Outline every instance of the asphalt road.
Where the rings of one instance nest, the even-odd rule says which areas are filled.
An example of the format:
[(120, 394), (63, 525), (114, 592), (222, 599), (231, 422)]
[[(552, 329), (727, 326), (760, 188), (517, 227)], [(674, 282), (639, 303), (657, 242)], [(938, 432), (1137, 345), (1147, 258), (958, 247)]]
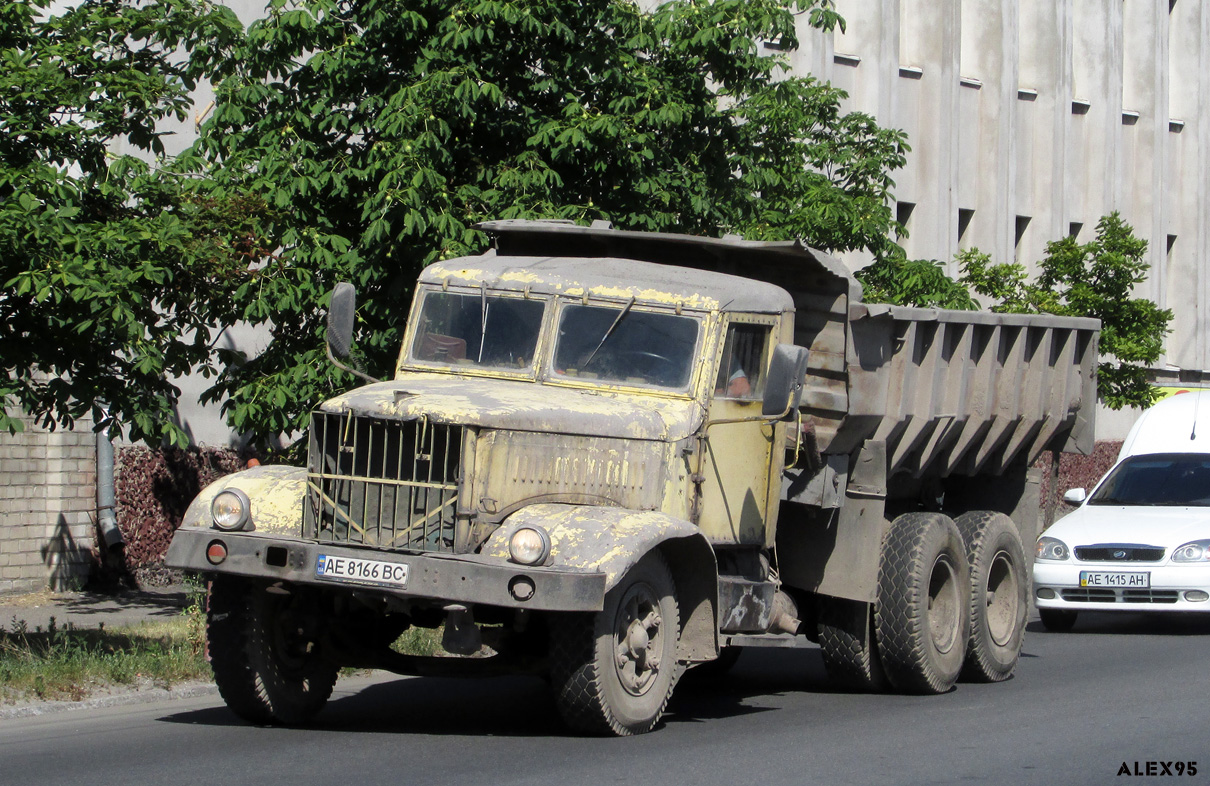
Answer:
[[(1088, 615), (1068, 634), (1049, 634), (1032, 622), (1016, 677), (999, 685), (962, 684), (945, 696), (850, 695), (829, 689), (817, 650), (747, 650), (732, 673), (712, 683), (682, 682), (663, 724), (653, 734), (627, 739), (578, 738), (563, 733), (543, 683), (529, 677), (463, 681), (382, 676), (341, 681), (328, 707), (305, 729), (254, 728), (237, 721), (215, 696), (0, 720), (0, 784), (172, 784), (343, 784), (347, 786), (378, 784), (696, 784), (897, 784), (952, 783), (1039, 784), (1210, 783), (1210, 701), (1205, 687), (1210, 618)], [(1123, 764), (1134, 769), (1145, 775), (1118, 776)], [(1146, 777), (1148, 762), (1154, 762), (1155, 777)]]

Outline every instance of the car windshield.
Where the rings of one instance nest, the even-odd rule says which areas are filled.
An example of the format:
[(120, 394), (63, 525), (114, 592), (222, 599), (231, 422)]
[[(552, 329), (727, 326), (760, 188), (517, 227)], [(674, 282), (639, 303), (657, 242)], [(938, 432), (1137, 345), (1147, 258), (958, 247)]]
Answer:
[(425, 292), (410, 355), (413, 360), (428, 364), (439, 364), (459, 367), (472, 366), (514, 371), (530, 367), (536, 347), (545, 305), (545, 300), (489, 295), (484, 293), (466, 294), (443, 292)]
[(596, 306), (568, 305), (561, 314), (553, 365), (555, 377), (590, 379), (684, 390), (689, 385), (699, 330), (699, 321), (694, 317), (638, 310), (631, 303), (621, 306)]
[(1089, 500), (1088, 505), (1177, 506), (1210, 507), (1210, 454), (1156, 454), (1136, 456), (1126, 459), (1111, 472)]

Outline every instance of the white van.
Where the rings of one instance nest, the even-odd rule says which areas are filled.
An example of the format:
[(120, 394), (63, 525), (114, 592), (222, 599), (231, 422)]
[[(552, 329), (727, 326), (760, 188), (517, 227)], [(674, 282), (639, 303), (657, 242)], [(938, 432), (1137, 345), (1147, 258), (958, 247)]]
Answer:
[(1210, 390), (1180, 394), (1161, 402), (1144, 412), (1129, 432), (1114, 466), (1087, 496), (1084, 489), (1070, 489), (1064, 499), (1081, 506), (1046, 531), (1038, 541), (1034, 569), (1034, 597), (1045, 628), (1056, 632), (1073, 628), (1079, 611), (1210, 611)]

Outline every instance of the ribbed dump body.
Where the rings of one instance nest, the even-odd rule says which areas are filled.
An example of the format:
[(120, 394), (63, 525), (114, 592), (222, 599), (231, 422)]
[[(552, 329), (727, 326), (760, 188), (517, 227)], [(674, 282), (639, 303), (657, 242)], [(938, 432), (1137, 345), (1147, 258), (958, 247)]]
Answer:
[(1099, 323), (1090, 319), (935, 310), (856, 304), (850, 308), (848, 358), (848, 409), (826, 451), (832, 453), (852, 453), (864, 439), (886, 442), (888, 474), (906, 473), (915, 476), (999, 474), (1013, 463), (1029, 463), (1047, 448), (1089, 453), (1093, 445), (1092, 414), (1095, 403), (1096, 351)]

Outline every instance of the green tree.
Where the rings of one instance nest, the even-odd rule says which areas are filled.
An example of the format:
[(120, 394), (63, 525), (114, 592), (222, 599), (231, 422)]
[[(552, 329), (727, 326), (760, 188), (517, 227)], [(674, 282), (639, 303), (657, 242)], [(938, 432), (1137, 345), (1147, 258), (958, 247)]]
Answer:
[(210, 315), (201, 307), (238, 262), (227, 225), (246, 222), (247, 206), (182, 194), (175, 179), (156, 176), (156, 165), (134, 156), (114, 153), (115, 145), (138, 149), (153, 160), (165, 152), (157, 123), (168, 117), (185, 118), (196, 73), (179, 49), (220, 45), (240, 29), (232, 13), (190, 0), (86, 0), (54, 16), (49, 0), (0, 3), (0, 306), (0, 428), (21, 429), (10, 408), (15, 404), (48, 426), (69, 425), (84, 414), (152, 444), (188, 442), (173, 417), (178, 392), (164, 375), (185, 373), (210, 357)]
[(902, 133), (879, 128), (868, 116), (840, 112), (842, 92), (809, 78), (787, 78), (785, 52), (796, 47), (795, 13), (806, 12), (810, 24), (827, 29), (842, 23), (829, 0), (675, 0), (648, 12), (628, 0), (414, 0), (275, 0), (233, 53), (202, 54), (198, 62), (216, 78), (217, 105), (196, 148), (178, 162), (182, 170), (206, 174), (197, 189), (221, 201), (252, 193), (269, 205), (265, 229), (280, 252), (249, 268), (226, 294), (242, 320), (271, 325), (272, 341), (263, 353), (242, 363), (235, 357), (208, 396), (229, 395), (227, 414), (234, 427), (264, 436), (305, 426), (309, 406), (348, 381), (323, 359), (320, 313), (324, 295), (339, 279), (355, 282), (361, 294), (357, 344), (373, 374), (389, 375), (417, 270), (435, 260), (483, 250), (485, 240), (471, 225), (483, 219), (522, 217), (611, 220), (620, 228), (715, 235), (730, 231), (761, 238), (803, 237), (824, 249), (885, 251), (895, 221), (889, 207), (890, 172), (903, 164), (907, 147)]
[(1014, 263), (991, 264), (988, 256), (974, 249), (959, 255), (963, 273), (960, 281), (978, 294), (991, 298), (995, 311), (1019, 313), (1044, 313), (1099, 318), (1102, 323), (1099, 350), (1105, 360), (1098, 365), (1098, 394), (1108, 407), (1116, 409), (1126, 406), (1146, 407), (1155, 402), (1157, 391), (1147, 380), (1147, 367), (1159, 360), (1172, 316), (1171, 310), (1162, 309), (1148, 299), (1133, 296), (1134, 287), (1146, 280), (1149, 267), (1144, 258), (1148, 242), (1135, 236), (1132, 228), (1115, 212), (1099, 220), (1094, 240), (1084, 245), (1069, 237), (1048, 243), (1046, 257), (1039, 263), (1040, 275), (1031, 283), (1021, 265)]

